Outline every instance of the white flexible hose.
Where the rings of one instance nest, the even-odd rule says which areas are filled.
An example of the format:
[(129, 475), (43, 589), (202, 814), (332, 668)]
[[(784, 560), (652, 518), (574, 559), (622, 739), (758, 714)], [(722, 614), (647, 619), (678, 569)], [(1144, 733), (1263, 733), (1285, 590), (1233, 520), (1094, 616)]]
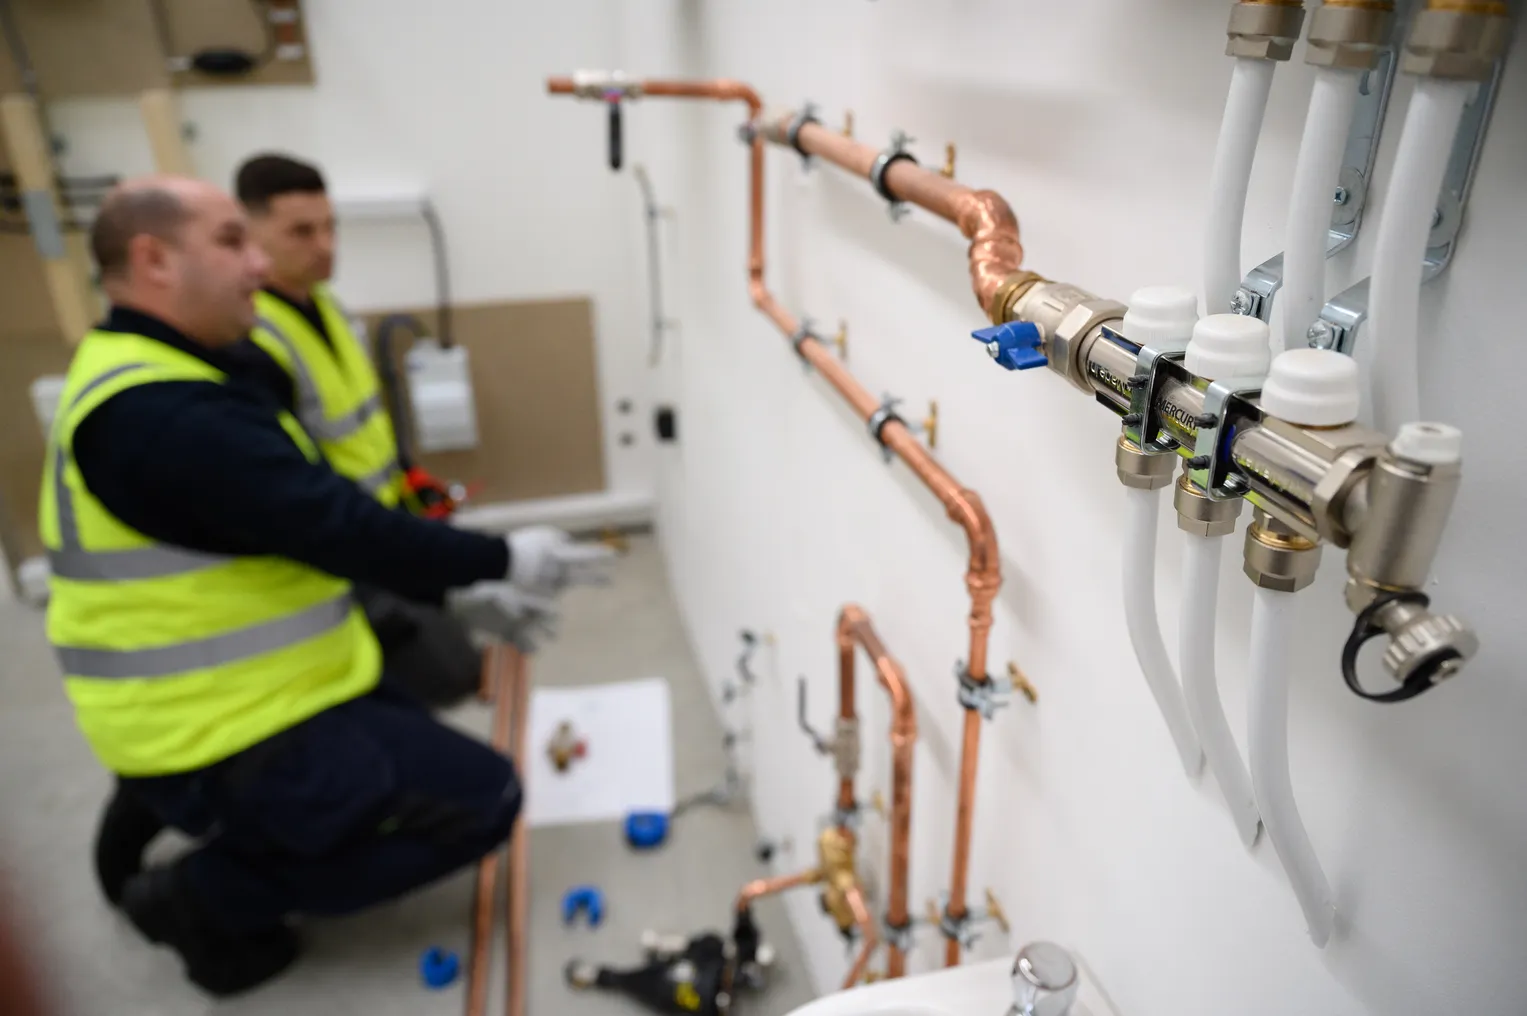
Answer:
[(1244, 211), (1258, 138), (1260, 134), (1275, 68), (1274, 61), (1248, 58), (1236, 58), (1209, 184), (1209, 205), (1204, 254), (1206, 314), (1230, 313), (1232, 297), (1241, 284), (1241, 240)]
[(1417, 358), (1417, 321), (1424, 256), (1441, 186), (1464, 107), (1476, 84), (1423, 77), (1418, 81), (1403, 128), (1377, 234), (1372, 281), (1369, 331), (1376, 348), (1374, 388), (1375, 423), (1388, 433), (1400, 425), (1420, 418)]
[(1219, 568), (1223, 538), (1188, 535), (1184, 547), (1179, 659), (1188, 711), (1203, 743), (1209, 768), (1218, 783), (1243, 843), (1249, 848), (1255, 843), (1260, 822), (1249, 775), (1228, 723), (1218, 691), (1214, 655)]
[(1284, 350), (1307, 347), (1307, 331), (1319, 316), (1325, 300), (1326, 252), (1335, 191), (1358, 97), (1361, 71), (1322, 67), (1317, 72), (1294, 176), (1286, 232), (1283, 285), (1278, 300), (1282, 307)]
[(1182, 766), (1189, 777), (1196, 777), (1203, 770), (1203, 752), (1188, 714), (1182, 691), (1164, 645), (1156, 609), (1155, 578), (1156, 541), (1162, 491), (1129, 488), (1127, 492), (1129, 509), (1124, 546), (1123, 580), (1126, 622), (1136, 657), (1178, 752)]
[(1329, 884), (1316, 856), (1295, 803), (1290, 775), (1288, 737), (1289, 647), (1295, 635), (1295, 594), (1257, 587), (1251, 621), (1251, 681), (1249, 703), (1249, 755), (1256, 802), (1269, 835), (1306, 919), (1309, 934), (1316, 947), (1325, 947), (1334, 927), (1335, 909)]

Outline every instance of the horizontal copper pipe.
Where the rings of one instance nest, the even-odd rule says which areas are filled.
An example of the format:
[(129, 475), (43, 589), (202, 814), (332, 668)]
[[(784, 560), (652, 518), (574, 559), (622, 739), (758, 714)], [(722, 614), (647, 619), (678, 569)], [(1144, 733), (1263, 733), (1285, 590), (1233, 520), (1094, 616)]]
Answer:
[(842, 985), (845, 990), (857, 984), (865, 975), (871, 957), (879, 942), (875, 923), (866, 904), (860, 887), (856, 884), (846, 892), (846, 900), (853, 913), (861, 935), (861, 946), (855, 960)]
[[(848, 605), (840, 613), (836, 632), (840, 658), (840, 700), (851, 704), (841, 711), (845, 718), (853, 719), (852, 705), (855, 681), (855, 648), (859, 645), (873, 661), (878, 679), (891, 700), (892, 718), (890, 737), (893, 769), (890, 818), (890, 858), (887, 920), (894, 927), (905, 927), (910, 919), (908, 904), (909, 888), (913, 759), (917, 730), (914, 705), (902, 668), (889, 654), (876, 632), (868, 615), (858, 605)], [(900, 977), (905, 971), (905, 954), (893, 945), (888, 951), (887, 976)], [(853, 787), (849, 781), (847, 806), (840, 797), (840, 806), (853, 807)]]
[[(466, 1016), (482, 1016), (486, 1009), (490, 967), (490, 953), (494, 930), (493, 903), (503, 851), (496, 849), (479, 860), (474, 893), (472, 937), (465, 1008)], [(508, 755), (511, 733), (511, 716), (515, 698), (508, 684), (512, 673), (497, 644), (492, 644), (482, 653), (481, 688), (484, 696), (493, 702), (490, 744), (499, 753)]]
[(819, 869), (812, 869), (774, 878), (757, 880), (746, 884), (740, 892), (735, 905), (736, 909), (739, 913), (745, 911), (759, 899), (801, 887), (809, 886), (820, 882), (823, 876)]
[[(1003, 282), (1020, 270), (1023, 257), (1018, 220), (1006, 200), (992, 190), (974, 190), (910, 160), (896, 160), (886, 167), (884, 185), (898, 199), (912, 203), (955, 224), (971, 243), (968, 254), (973, 290), (982, 309), (988, 312)], [(796, 134), (801, 150), (820, 157), (854, 174), (869, 178), (880, 151), (818, 124), (806, 123)], [(782, 140), (784, 126), (776, 124), (769, 137)]]

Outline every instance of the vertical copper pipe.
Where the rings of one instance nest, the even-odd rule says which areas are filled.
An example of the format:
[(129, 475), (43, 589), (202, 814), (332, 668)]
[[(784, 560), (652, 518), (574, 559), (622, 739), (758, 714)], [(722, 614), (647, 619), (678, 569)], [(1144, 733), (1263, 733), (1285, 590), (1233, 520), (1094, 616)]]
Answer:
[[(1003, 197), (991, 191), (976, 191), (903, 159), (888, 167), (884, 180), (892, 193), (954, 223), (970, 241), (969, 257), (973, 291), (988, 315), (1000, 288), (1020, 268), (1023, 254), (1016, 217)], [(881, 428), (880, 439), (912, 469), (966, 533), (970, 553), (965, 583), (970, 597), (968, 672), (977, 683), (989, 680), (987, 659), (992, 603), (1002, 582), (995, 531), (978, 495), (962, 486), (938, 464), (904, 425), (893, 420)], [(764, 283), (763, 226), (763, 139), (784, 144), (788, 116), (760, 124), (750, 152), (750, 217), (749, 294), (754, 303), (787, 337), (794, 337), (801, 323), (780, 305)], [(965, 720), (949, 915), (957, 919), (967, 915), (966, 891), (980, 736), (979, 716), (968, 712)], [(817, 124), (804, 124), (796, 136), (802, 149), (867, 178), (880, 152)], [(815, 338), (806, 338), (796, 347), (803, 358), (867, 421), (880, 404)], [(750, 115), (757, 117), (760, 106), (756, 92), (735, 82), (641, 82), (643, 94), (741, 100), (748, 104)], [(548, 92), (567, 95), (575, 90), (571, 77), (548, 79)], [(951, 939), (945, 952), (950, 966), (959, 963), (960, 945)]]
[(813, 868), (808, 870), (770, 879), (762, 879), (747, 883), (739, 893), (735, 906), (739, 913), (746, 910), (759, 899), (794, 889), (815, 884), (823, 878), (820, 870)]
[[(466, 1016), (481, 1016), (485, 1012), (491, 968), (490, 953), (494, 931), (493, 904), (502, 851), (496, 849), (479, 860), (474, 895), (472, 936), (465, 1007)], [(515, 703), (510, 685), (513, 676), (496, 642), (483, 651), (481, 686), (484, 696), (494, 703), (489, 744), (501, 754), (508, 754), (511, 734), (511, 714)]]
[[(854, 679), (854, 652), (856, 644), (863, 647), (875, 664), (877, 677), (891, 699), (892, 719), (890, 735), (893, 769), (890, 820), (891, 836), (887, 921), (894, 927), (904, 927), (910, 920), (908, 903), (909, 887), (913, 756), (917, 733), (914, 704), (901, 667), (889, 654), (877, 634), (868, 615), (857, 605), (848, 605), (840, 613), (837, 629), (842, 694), (851, 696)], [(899, 978), (905, 971), (905, 954), (893, 945), (888, 950), (887, 976)]]
[(865, 976), (871, 956), (878, 945), (878, 935), (874, 921), (867, 907), (859, 886), (855, 885), (846, 892), (846, 900), (853, 913), (861, 934), (862, 945), (851, 968), (842, 985), (843, 989), (851, 988)]
[[(527, 813), (522, 809), (509, 848), (509, 883), (506, 901), (508, 937), (508, 981), (506, 1007), (507, 1016), (525, 1016), (529, 978), (528, 973), (529, 844), (530, 834)], [(528, 736), (531, 684), (527, 657), (513, 646), (505, 646), (511, 669), (515, 718), (511, 752), (523, 789), (528, 778)]]
[[(855, 696), (855, 645), (853, 639), (845, 636), (843, 620), (840, 615), (837, 642), (839, 653), (839, 718), (842, 723), (853, 724), (857, 721)], [(852, 812), (856, 805), (855, 777), (853, 773), (842, 773), (839, 780), (838, 809), (845, 814)]]

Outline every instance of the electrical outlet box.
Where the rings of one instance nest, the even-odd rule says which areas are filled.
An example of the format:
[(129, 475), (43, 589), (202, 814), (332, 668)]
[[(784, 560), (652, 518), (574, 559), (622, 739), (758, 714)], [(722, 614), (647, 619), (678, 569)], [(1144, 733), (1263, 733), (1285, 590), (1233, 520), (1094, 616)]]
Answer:
[(425, 453), (468, 450), (478, 445), (477, 417), (467, 349), (460, 346), (445, 347), (433, 338), (421, 338), (412, 345), (405, 358), (405, 367), (413, 420), (414, 437), (418, 450)]

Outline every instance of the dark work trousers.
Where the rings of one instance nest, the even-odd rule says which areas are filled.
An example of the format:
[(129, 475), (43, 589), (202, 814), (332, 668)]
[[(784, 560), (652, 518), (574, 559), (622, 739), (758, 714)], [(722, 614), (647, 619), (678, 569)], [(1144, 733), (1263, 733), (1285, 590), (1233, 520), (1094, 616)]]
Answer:
[(139, 798), (172, 825), (204, 842), (177, 863), (196, 907), (212, 924), (233, 935), (271, 928), (289, 916), (345, 914), (397, 897), (477, 860), (507, 839), (520, 809), (522, 790), (512, 763), (485, 745), (440, 723), (414, 702), (386, 688), (330, 709), (227, 760), (193, 773), (125, 780)]

